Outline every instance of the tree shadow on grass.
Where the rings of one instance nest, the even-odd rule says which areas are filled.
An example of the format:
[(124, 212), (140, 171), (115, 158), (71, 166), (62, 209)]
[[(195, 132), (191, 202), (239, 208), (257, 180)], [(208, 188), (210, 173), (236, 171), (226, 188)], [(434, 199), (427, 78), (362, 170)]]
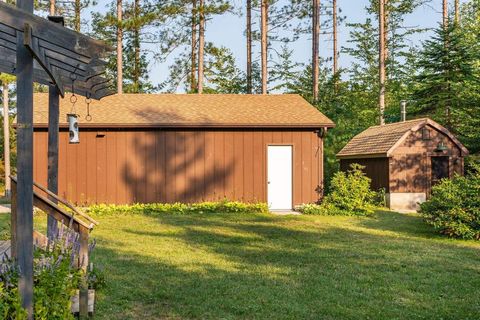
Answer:
[(378, 211), (369, 219), (360, 220), (359, 225), (372, 229), (394, 232), (402, 236), (430, 238), (436, 238), (441, 239), (442, 237), (430, 226), (426, 224), (420, 214), (414, 213), (401, 213), (390, 211)]
[[(99, 303), (99, 318), (121, 319), (188, 318), (231, 319), (235, 318), (282, 319), (359, 319), (368, 318), (381, 319), (404, 318), (472, 318), (478, 311), (478, 302), (475, 297), (479, 283), (478, 249), (429, 242), (425, 239), (407, 238), (374, 234), (337, 227), (319, 228), (312, 226), (282, 224), (282, 218), (264, 216), (230, 217), (223, 215), (217, 217), (199, 216), (164, 216), (151, 218), (151, 223), (159, 227), (158, 231), (119, 226), (116, 238), (100, 239), (96, 258), (106, 266), (110, 284)], [(133, 234), (139, 250), (123, 251), (114, 249), (123, 247), (122, 233), (128, 240)], [(400, 233), (396, 228), (383, 221), (384, 227)], [(109, 246), (101, 246), (107, 240)], [(151, 245), (144, 248), (146, 241)]]

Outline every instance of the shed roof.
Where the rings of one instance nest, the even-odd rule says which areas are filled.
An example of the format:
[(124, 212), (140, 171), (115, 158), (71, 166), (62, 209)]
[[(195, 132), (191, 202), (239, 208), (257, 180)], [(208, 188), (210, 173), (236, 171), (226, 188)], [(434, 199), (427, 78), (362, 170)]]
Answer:
[(461, 149), (463, 154), (468, 154), (467, 149), (445, 128), (429, 118), (422, 118), (400, 122), (377, 126), (373, 126), (369, 128), (352, 138), (342, 150), (336, 156), (340, 158), (351, 158), (359, 156), (363, 157), (368, 156), (390, 156), (391, 152), (406, 139), (411, 132), (414, 132), (422, 128), (426, 125), (429, 125), (448, 136)]
[[(99, 101), (92, 101), (90, 108), (92, 119), (89, 123), (85, 119), (87, 108), (85, 98), (79, 98), (73, 111), (79, 114), (81, 126), (102, 127), (309, 127), (313, 128), (328, 127), (333, 127), (334, 123), (299, 95), (294, 94), (270, 95), (202, 94), (123, 94), (106, 97)], [(48, 122), (48, 94), (39, 93), (34, 95), (34, 123), (37, 127), (46, 126)], [(72, 112), (72, 107), (69, 95), (65, 99), (61, 99), (60, 104), (61, 125), (66, 125), (66, 117), (61, 116)]]

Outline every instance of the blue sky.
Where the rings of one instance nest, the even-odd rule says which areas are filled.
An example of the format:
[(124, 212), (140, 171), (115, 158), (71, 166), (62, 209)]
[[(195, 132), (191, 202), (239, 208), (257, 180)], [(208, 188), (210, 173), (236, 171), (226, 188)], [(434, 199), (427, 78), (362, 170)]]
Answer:
[[(237, 60), (238, 67), (243, 70), (245, 67), (245, 38), (244, 34), (245, 22), (245, 17), (231, 14), (227, 14), (222, 16), (217, 16), (208, 22), (206, 28), (206, 41), (211, 41), (218, 45), (222, 45), (232, 50)], [(406, 20), (406, 26), (418, 26), (424, 28), (432, 28), (436, 27), (441, 19), (441, 14), (442, 0), (431, 0), (430, 5), (419, 8), (415, 13), (408, 16)], [(365, 7), (369, 1), (367, 0), (337, 0), (338, 5), (342, 11), (341, 14), (347, 17), (348, 22), (361, 22), (365, 20), (366, 16)], [(293, 48), (295, 60), (305, 63), (309, 61), (311, 54), (311, 45), (308, 37), (304, 37), (290, 46), (292, 50)], [(168, 66), (172, 60), (173, 56), (164, 63), (151, 62), (150, 71), (150, 76), (153, 83), (157, 84), (167, 79), (168, 75)], [(331, 37), (325, 34), (322, 38), (320, 50), (321, 55), (326, 57), (331, 55), (332, 48)], [(349, 34), (349, 28), (342, 24), (339, 28), (339, 47), (348, 46)], [(346, 67), (352, 62), (351, 58), (344, 54), (340, 54), (340, 65)], [(112, 0), (100, 0), (97, 6), (91, 9), (98, 11), (104, 11), (107, 2), (108, 4)], [(237, 11), (244, 12), (244, 0), (232, 0), (236, 7)], [(411, 41), (418, 43), (428, 37), (428, 33), (417, 36)], [(254, 58), (259, 56), (259, 49), (256, 45)], [(449, 1), (453, 4), (453, 0)]]

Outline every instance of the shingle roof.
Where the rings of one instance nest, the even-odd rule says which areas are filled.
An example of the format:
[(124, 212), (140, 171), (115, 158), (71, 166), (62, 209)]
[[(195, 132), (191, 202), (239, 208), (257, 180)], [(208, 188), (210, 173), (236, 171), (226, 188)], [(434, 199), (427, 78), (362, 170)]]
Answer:
[(344, 157), (360, 155), (368, 155), (387, 154), (391, 148), (408, 133), (414, 129), (417, 129), (417, 126), (422, 126), (427, 123), (432, 121), (426, 118), (418, 119), (378, 126), (374, 126), (369, 128), (352, 138), (342, 150), (337, 155), (337, 157)]
[[(333, 122), (306, 101), (301, 96), (292, 94), (278, 95), (244, 95), (222, 94), (215, 95), (159, 94), (124, 94), (110, 96), (98, 101), (92, 101), (89, 109), (93, 119), (88, 123), (85, 119), (87, 106), (83, 97), (78, 97), (74, 112), (80, 115), (80, 126), (128, 126), (132, 127), (153, 126), (194, 127), (311, 127), (317, 128), (334, 126)], [(48, 122), (48, 94), (39, 93), (34, 95), (34, 126), (45, 126)], [(66, 123), (66, 114), (71, 112), (70, 94), (60, 101), (60, 121), (61, 125)]]

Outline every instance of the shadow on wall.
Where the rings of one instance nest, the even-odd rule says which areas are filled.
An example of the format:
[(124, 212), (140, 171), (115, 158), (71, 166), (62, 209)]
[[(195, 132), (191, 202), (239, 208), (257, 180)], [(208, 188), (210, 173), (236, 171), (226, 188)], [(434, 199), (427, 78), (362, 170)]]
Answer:
[(421, 154), (413, 154), (411, 155), (407, 155), (397, 156), (393, 158), (390, 168), (391, 184), (391, 192), (426, 192), (428, 185), (427, 176), (428, 168), (428, 164)]
[[(225, 156), (225, 141), (222, 136), (217, 136), (218, 132), (211, 131), (167, 129), (163, 130), (154, 129), (145, 131), (133, 130), (127, 133), (132, 137), (127, 139), (127, 150), (132, 150), (126, 157), (126, 161), (122, 170), (122, 178), (129, 192), (129, 202), (149, 203), (156, 202), (179, 202), (186, 203), (210, 200), (219, 200), (232, 197), (226, 186), (226, 181), (232, 178), (234, 167), (234, 160), (226, 161)], [(137, 113), (137, 116), (148, 120), (148, 116), (156, 110), (147, 110)], [(166, 118), (180, 121), (183, 119), (175, 114), (167, 114)]]

